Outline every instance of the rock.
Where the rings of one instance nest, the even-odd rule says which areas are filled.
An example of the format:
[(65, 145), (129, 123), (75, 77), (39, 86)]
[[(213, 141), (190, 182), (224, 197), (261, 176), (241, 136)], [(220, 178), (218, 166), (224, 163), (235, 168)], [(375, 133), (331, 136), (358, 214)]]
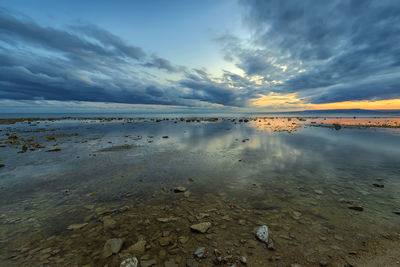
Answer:
[(199, 247), (201, 248), (197, 248), (194, 253), (194, 256), (198, 258), (203, 258), (207, 257), (207, 252), (205, 248), (206, 247)]
[(172, 239), (169, 237), (162, 237), (161, 239), (160, 237), (159, 244), (162, 246), (167, 246), (171, 244), (172, 243)]
[(184, 244), (188, 242), (189, 238), (190, 237), (184, 236), (180, 236), (178, 239), (178, 241), (182, 244)]
[(358, 211), (363, 211), (364, 210), (363, 207), (359, 206), (351, 206), (347, 208)]
[(107, 240), (104, 246), (103, 251), (103, 258), (106, 258), (112, 255), (112, 254), (116, 254), (120, 251), (122, 246), (124, 242), (124, 240), (120, 238), (114, 238)]
[(149, 260), (141, 260), (140, 262), (140, 266), (143, 267), (149, 267), (154, 266), (156, 265), (156, 261), (153, 259)]
[(186, 267), (198, 267), (199, 265), (199, 263), (192, 259), (188, 259), (186, 262)]
[(160, 259), (164, 259), (167, 255), (167, 251), (163, 249), (161, 250), (160, 250), (158, 255)]
[(179, 265), (172, 260), (169, 260), (164, 263), (164, 267), (179, 267)]
[(314, 190), (315, 193), (319, 195), (322, 195), (323, 193), (323, 191), (319, 190)]
[(136, 257), (134, 257), (126, 259), (121, 262), (120, 267), (137, 267), (138, 265), (138, 261)]
[(83, 223), (81, 224), (73, 224), (68, 226), (67, 229), (70, 230), (77, 230), (82, 228), (88, 224), (89, 223)]
[(302, 213), (297, 211), (292, 211), (291, 210), (290, 215), (294, 220), (299, 220), (302, 215)]
[(128, 248), (125, 251), (132, 254), (137, 255), (139, 255), (144, 254), (146, 247), (146, 241), (142, 240), (139, 241), (132, 245)]
[(165, 138), (165, 139), (170, 137), (168, 136), (164, 136), (161, 138)]
[(321, 260), (319, 263), (320, 266), (323, 267), (327, 266), (328, 264), (328, 262), (324, 260)]
[(201, 223), (190, 226), (191, 230), (196, 232), (205, 233), (206, 233), (209, 228), (211, 227), (211, 223), (209, 222), (204, 222), (202, 223)]
[(0, 168), (6, 167), (5, 166), (5, 164), (1, 164), (0, 162)]
[(177, 193), (181, 193), (186, 191), (187, 189), (185, 187), (179, 186), (175, 188), (174, 187), (174, 192)]
[(240, 258), (240, 262), (243, 264), (247, 264), (247, 260), (246, 257), (242, 256)]
[(384, 184), (378, 183), (373, 183), (373, 186), (380, 188), (384, 188)]
[(255, 236), (256, 234), (257, 239), (266, 244), (268, 244), (268, 240), (269, 236), (268, 227), (265, 225), (262, 226), (257, 230)]
[(165, 218), (157, 218), (157, 221), (165, 223), (178, 220), (178, 218), (176, 217), (167, 217)]
[(184, 197), (186, 197), (186, 198), (190, 197), (190, 192), (189, 191), (185, 191), (184, 193)]
[(395, 211), (392, 213), (399, 215), (400, 215), (400, 210), (396, 211)]
[(339, 236), (341, 235), (336, 235), (335, 233), (334, 237), (336, 240), (343, 241), (344, 240), (343, 237)]
[(105, 216), (103, 219), (103, 226), (105, 230), (111, 229), (115, 227), (116, 225), (116, 221), (111, 218), (110, 216)]

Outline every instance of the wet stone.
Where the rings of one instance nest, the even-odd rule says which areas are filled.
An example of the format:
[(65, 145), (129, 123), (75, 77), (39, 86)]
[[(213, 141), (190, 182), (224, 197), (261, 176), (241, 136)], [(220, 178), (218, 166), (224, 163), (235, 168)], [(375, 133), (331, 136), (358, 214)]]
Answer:
[(185, 187), (179, 186), (177, 187), (175, 187), (174, 190), (175, 193), (181, 193), (186, 191), (187, 189)]
[(199, 247), (201, 248), (197, 248), (194, 253), (194, 256), (198, 258), (205, 258), (207, 256), (207, 252), (205, 248), (206, 247)]
[(104, 246), (103, 251), (103, 257), (106, 258), (112, 255), (112, 254), (116, 254), (120, 251), (122, 246), (124, 242), (124, 240), (120, 238), (114, 238), (107, 240), (107, 241)]
[(268, 244), (268, 240), (269, 236), (268, 227), (265, 225), (264, 225), (257, 229), (255, 236), (256, 234), (257, 239), (264, 243)]
[(211, 227), (211, 223), (209, 222), (204, 222), (202, 223), (201, 223), (193, 225), (190, 227), (192, 231), (203, 233), (206, 233), (209, 228)]
[(73, 224), (68, 226), (67, 229), (70, 230), (77, 230), (82, 228), (86, 226), (88, 223), (83, 223), (81, 224)]
[(363, 207), (359, 206), (352, 206), (348, 207), (349, 209), (357, 211), (363, 211), (364, 210)]
[(156, 261), (153, 259), (149, 260), (141, 260), (140, 262), (140, 266), (143, 267), (147, 267), (156, 266), (157, 262), (156, 264)]
[(186, 267), (199, 267), (199, 263), (192, 259), (188, 259), (187, 261), (186, 259)]
[(121, 262), (120, 267), (137, 267), (138, 265), (138, 261), (136, 257), (134, 257), (126, 259)]
[(139, 255), (144, 254), (146, 247), (146, 241), (140, 240), (125, 250), (124, 252), (127, 252), (135, 255), (137, 254)]

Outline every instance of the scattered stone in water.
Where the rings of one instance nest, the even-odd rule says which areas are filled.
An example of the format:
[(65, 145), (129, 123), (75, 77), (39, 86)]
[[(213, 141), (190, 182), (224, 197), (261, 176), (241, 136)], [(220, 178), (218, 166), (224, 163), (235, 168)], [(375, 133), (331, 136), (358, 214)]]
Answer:
[(377, 183), (373, 183), (373, 186), (380, 188), (384, 188), (384, 184)]
[(363, 207), (359, 206), (351, 206), (347, 208), (358, 211), (363, 211), (364, 210)]
[(174, 187), (174, 192), (177, 193), (181, 193), (186, 191), (187, 189), (185, 187), (179, 186), (175, 188)]
[(165, 138), (165, 139), (170, 137), (168, 136), (164, 136), (161, 138)]
[(240, 262), (243, 264), (247, 264), (247, 260), (246, 257), (242, 256), (240, 258)]
[(140, 255), (144, 254), (146, 247), (146, 241), (142, 240), (140, 240), (125, 250), (124, 252), (127, 252), (136, 255)]
[(190, 237), (184, 236), (180, 236), (178, 239), (178, 241), (182, 244), (184, 244), (188, 242), (189, 238)]
[(399, 215), (400, 215), (400, 210), (396, 211), (395, 211), (392, 213)]
[(268, 240), (269, 236), (268, 227), (265, 225), (262, 226), (257, 230), (256, 235), (257, 239), (267, 244), (268, 244)]
[(189, 191), (185, 191), (184, 193), (184, 197), (189, 198), (191, 193)]
[(140, 266), (143, 267), (149, 267), (154, 266), (156, 265), (156, 261), (153, 259), (149, 260), (141, 260), (140, 262)]
[(171, 244), (172, 243), (172, 239), (169, 237), (162, 237), (161, 239), (160, 237), (159, 244), (162, 246), (167, 246)]
[(112, 255), (112, 254), (116, 254), (120, 251), (122, 246), (124, 242), (124, 240), (120, 238), (114, 238), (107, 240), (107, 241), (104, 246), (103, 251), (103, 258), (106, 258)]
[(189, 183), (190, 182), (194, 182), (194, 179), (192, 178), (188, 178)]
[(117, 223), (115, 222), (117, 221), (113, 220), (110, 216), (105, 216), (103, 219), (103, 226), (105, 230), (111, 229), (115, 227)]
[(167, 260), (169, 261), (164, 262), (164, 267), (179, 267), (179, 265), (172, 260)]
[(5, 166), (5, 164), (0, 164), (0, 168), (6, 167)]
[(323, 191), (319, 190), (314, 190), (315, 193), (319, 195), (322, 195), (323, 193)]
[(302, 215), (302, 213), (297, 211), (292, 211), (291, 210), (290, 215), (294, 220), (299, 220)]
[(157, 221), (165, 223), (178, 220), (178, 218), (174, 217), (167, 217), (165, 218), (157, 218)]
[(198, 267), (199, 265), (199, 263), (192, 259), (188, 259), (186, 262), (186, 267)]
[(121, 262), (120, 267), (137, 267), (138, 265), (138, 261), (136, 257), (134, 257), (126, 259)]
[(83, 223), (81, 224), (73, 224), (68, 226), (67, 229), (70, 230), (77, 230), (82, 228), (88, 224), (89, 223)]
[(194, 232), (206, 233), (209, 228), (211, 227), (211, 223), (209, 222), (204, 222), (202, 223), (197, 224), (190, 226), (191, 230), (196, 231)]
[(198, 258), (203, 258), (207, 257), (207, 252), (205, 248), (206, 247), (200, 247), (199, 249), (198, 247), (194, 253), (194, 257), (195, 256)]

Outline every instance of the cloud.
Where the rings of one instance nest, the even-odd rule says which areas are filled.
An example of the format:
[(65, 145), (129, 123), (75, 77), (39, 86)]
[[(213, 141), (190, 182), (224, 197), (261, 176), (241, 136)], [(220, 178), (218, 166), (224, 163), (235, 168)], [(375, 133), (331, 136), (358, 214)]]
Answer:
[[(0, 67), (0, 99), (9, 99), (19, 101), (38, 100), (106, 102), (133, 104), (174, 105), (197, 107), (214, 107), (220, 105), (237, 107), (247, 106), (250, 96), (255, 96), (252, 90), (252, 82), (232, 73), (225, 72), (223, 77), (215, 78), (204, 70), (175, 65), (166, 59), (153, 54), (147, 54), (143, 48), (128, 44), (119, 37), (95, 25), (87, 23), (81, 23), (77, 25), (70, 25), (62, 29), (58, 29), (39, 25), (27, 17), (19, 16), (3, 9), (0, 13), (0, 59), (2, 63)], [(169, 79), (169, 75), (175, 75), (175, 79)], [(160, 75), (160, 70), (165, 73)]]
[(270, 85), (265, 88), (264, 95), (270, 92), (287, 93), (296, 93), (314, 103), (324, 103), (348, 100), (367, 100), (400, 98), (400, 32), (400, 6), (395, 0), (371, 1), (295, 1), (283, 1), (275, 0), (269, 1), (251, 0), (239, 2), (246, 8), (245, 23), (252, 34), (250, 40), (241, 40), (232, 36), (223, 36), (217, 40), (223, 45), (226, 59), (233, 62), (249, 76), (260, 75)]

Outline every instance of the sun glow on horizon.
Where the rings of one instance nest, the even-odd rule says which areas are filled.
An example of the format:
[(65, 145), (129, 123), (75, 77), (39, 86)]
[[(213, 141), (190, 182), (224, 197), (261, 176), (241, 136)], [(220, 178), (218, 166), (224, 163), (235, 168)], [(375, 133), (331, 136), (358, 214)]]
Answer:
[(298, 97), (296, 93), (287, 94), (271, 93), (267, 95), (262, 95), (258, 98), (251, 100), (251, 104), (258, 108), (267, 107), (272, 108), (277, 110), (281, 109), (297, 111), (296, 110), (310, 109), (314, 110), (345, 109), (363, 109), (392, 110), (400, 110), (400, 99), (379, 100), (371, 101), (364, 100), (360, 101), (347, 101), (328, 103), (318, 104), (306, 103), (305, 101)]

